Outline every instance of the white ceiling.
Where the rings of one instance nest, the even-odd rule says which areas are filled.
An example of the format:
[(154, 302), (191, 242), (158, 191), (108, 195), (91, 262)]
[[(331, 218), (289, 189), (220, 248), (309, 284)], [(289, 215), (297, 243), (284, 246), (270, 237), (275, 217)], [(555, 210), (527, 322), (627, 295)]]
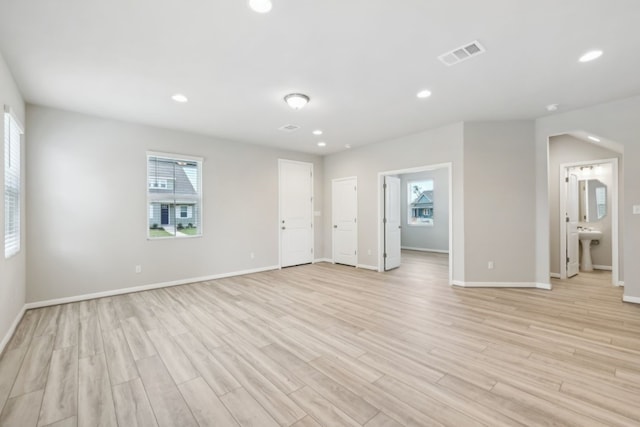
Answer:
[[(158, 126), (179, 129), (223, 138), (322, 154), (405, 135), (460, 120), (530, 119), (546, 115), (545, 105), (558, 102), (560, 112), (640, 93), (640, 0), (273, 0), (272, 13), (262, 15), (249, 10), (246, 0), (0, 0), (0, 48), (27, 102)], [(477, 39), (488, 52), (450, 68), (436, 60), (440, 54)], [(288, 92), (301, 92), (311, 96), (311, 102), (301, 111), (291, 110), (282, 99)], [(595, 47), (605, 54), (593, 63), (577, 63), (578, 56)], [(189, 104), (177, 104), (169, 98), (177, 92), (189, 96)], [(302, 129), (289, 134), (276, 130), (284, 124), (300, 125)], [(430, 99), (417, 99), (414, 94), (427, 87), (434, 93)], [(310, 134), (316, 127), (325, 131), (321, 138)], [(316, 147), (318, 140), (327, 141), (327, 148)]]

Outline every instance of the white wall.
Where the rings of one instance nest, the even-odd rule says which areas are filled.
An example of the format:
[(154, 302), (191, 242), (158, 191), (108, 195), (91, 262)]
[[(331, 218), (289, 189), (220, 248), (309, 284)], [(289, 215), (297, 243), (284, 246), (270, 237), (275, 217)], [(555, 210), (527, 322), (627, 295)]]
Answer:
[[(26, 254), (27, 245), (25, 241), (26, 230), (24, 201), (25, 191), (23, 186), (22, 194), (21, 223), (21, 250), (19, 254), (9, 259), (4, 259), (4, 244), (0, 248), (0, 352), (10, 336), (8, 335), (25, 302), (26, 282)], [(10, 106), (17, 117), (24, 126), (25, 120), (25, 103), (2, 56), (0, 54), (0, 111), (4, 112), (4, 105)], [(4, 189), (4, 148), (0, 152), (0, 188)], [(4, 195), (0, 199), (0, 225), (4, 223)], [(22, 150), (22, 182), (24, 183), (25, 170), (24, 165), (25, 142), (23, 137)], [(0, 123), (2, 139), (2, 147), (4, 147), (4, 117)], [(4, 243), (4, 226), (2, 225), (1, 232), (3, 237), (0, 241)]]
[(325, 253), (327, 258), (331, 258), (331, 188), (330, 184), (332, 179), (354, 176), (358, 176), (358, 234), (359, 238), (358, 255), (359, 264), (370, 266), (378, 266), (378, 216), (379, 202), (378, 173), (451, 162), (452, 166), (453, 210), (454, 233), (453, 238), (453, 280), (463, 280), (464, 268), (463, 177), (463, 161), (462, 157), (463, 129), (462, 123), (455, 124), (392, 140), (367, 145), (360, 148), (348, 150), (325, 157), (325, 224)]
[[(560, 164), (567, 163), (616, 158), (619, 158), (619, 176), (623, 175), (622, 155), (602, 147), (584, 141), (569, 135), (559, 135), (550, 138), (549, 149), (549, 204), (550, 226), (550, 272), (560, 274), (560, 190)], [(611, 266), (612, 261), (611, 240), (611, 222), (612, 214), (611, 207), (612, 199), (611, 190), (612, 176), (597, 178), (606, 183), (608, 188), (607, 197), (607, 214), (603, 220), (595, 223), (580, 224), (595, 227), (604, 233), (599, 246), (592, 246), (591, 250), (594, 265), (600, 265)], [(619, 224), (620, 236), (624, 235), (623, 224)], [(623, 186), (618, 191), (623, 192)], [(623, 277), (621, 270), (619, 277)]]
[(547, 116), (536, 121), (536, 227), (537, 231), (536, 250), (536, 277), (542, 282), (549, 273), (549, 196), (547, 183), (548, 165), (548, 137), (573, 131), (580, 130), (620, 143), (624, 148), (623, 158), (625, 165), (623, 176), (624, 185), (623, 198), (623, 210), (621, 218), (625, 228), (623, 259), (625, 274), (624, 299), (640, 303), (640, 265), (637, 261), (637, 257), (640, 252), (640, 216), (632, 213), (632, 205), (640, 205), (640, 168), (627, 166), (640, 164), (640, 96), (629, 98), (578, 110)]
[[(426, 250), (449, 252), (449, 194), (448, 171), (447, 167), (433, 170), (400, 175), (401, 181), (401, 206), (402, 226), (401, 241), (402, 247)], [(416, 180), (434, 180), (434, 203), (433, 226), (422, 226), (410, 225), (408, 219), (408, 201), (407, 188), (408, 182)]]
[[(492, 283), (500, 282), (535, 283), (535, 210), (534, 121), (505, 121), (501, 122), (473, 122), (464, 124), (464, 170), (465, 244), (465, 280), (469, 282)], [(495, 269), (488, 269), (489, 260), (493, 261)]]
[[(315, 210), (323, 212), (323, 161), (321, 157), (220, 140), (193, 134), (133, 124), (30, 105), (27, 110), (28, 135), (27, 162), (28, 245), (27, 302), (33, 302), (274, 266), (278, 263), (278, 158), (314, 162)], [(204, 157), (203, 176), (203, 236), (199, 238), (170, 240), (146, 240), (148, 209), (146, 205), (146, 150), (192, 155)], [(316, 217), (315, 253), (323, 253), (322, 217)], [(142, 274), (135, 274), (134, 265), (142, 265)], [(252, 251), (256, 259), (249, 258)]]

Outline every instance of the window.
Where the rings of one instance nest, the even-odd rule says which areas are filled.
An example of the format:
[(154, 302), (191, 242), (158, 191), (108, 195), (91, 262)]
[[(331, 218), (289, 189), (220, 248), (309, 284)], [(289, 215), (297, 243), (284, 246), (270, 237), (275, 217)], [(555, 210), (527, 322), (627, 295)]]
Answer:
[(184, 156), (156, 153), (147, 153), (147, 191), (149, 215), (148, 226), (148, 238), (177, 238), (197, 236), (202, 234), (201, 226), (202, 210), (201, 174), (202, 159)]
[(433, 226), (433, 214), (434, 210), (433, 195), (433, 180), (418, 180), (416, 181), (409, 181), (407, 185), (408, 215), (408, 225), (419, 226)]
[(21, 161), (20, 156), (21, 151), (20, 142), (22, 130), (11, 113), (9, 108), (5, 106), (4, 125), (4, 195), (5, 218), (4, 229), (5, 233), (5, 258), (8, 258), (20, 252), (20, 210), (21, 198), (20, 165)]

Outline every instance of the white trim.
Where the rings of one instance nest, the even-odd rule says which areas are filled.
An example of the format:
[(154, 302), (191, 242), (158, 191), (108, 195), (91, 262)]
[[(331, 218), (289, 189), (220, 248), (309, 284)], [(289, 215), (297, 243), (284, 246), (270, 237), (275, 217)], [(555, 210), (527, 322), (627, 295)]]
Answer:
[(603, 270), (612, 271), (612, 266), (597, 265), (593, 265), (593, 268), (597, 270)]
[(640, 297), (635, 297), (623, 295), (623, 302), (627, 302), (631, 303), (640, 304)]
[(561, 279), (561, 275), (558, 273), (551, 273), (548, 275), (552, 278)]
[(196, 161), (202, 163), (204, 163), (205, 158), (200, 156), (196, 156), (190, 155), (165, 152), (149, 150), (146, 151), (147, 159), (149, 156), (153, 157), (157, 157), (169, 160), (181, 160)]
[(314, 259), (313, 263), (321, 263), (319, 262), (333, 263), (333, 260), (329, 258), (317, 258), (319, 259)]
[(619, 287), (623, 287), (625, 286), (625, 282), (623, 281), (618, 281), (615, 285)]
[(535, 288), (539, 289), (552, 290), (552, 285), (547, 283), (525, 282), (474, 282), (452, 281), (452, 284), (456, 286), (474, 288)]
[(261, 268), (225, 273), (214, 275), (190, 278), (172, 281), (113, 290), (75, 296), (35, 302), (25, 304), (25, 309), (39, 308), (49, 306), (100, 298), (143, 291), (194, 283), (250, 274), (268, 271), (277, 270), (281, 267), (278, 266), (269, 266)]
[(18, 325), (22, 319), (27, 309), (25, 304), (22, 308), (14, 320), (14, 321), (0, 343), (0, 355), (2, 355), (6, 346), (9, 342), (15, 332)]
[(598, 159), (560, 164), (559, 182), (560, 188), (559, 212), (560, 234), (559, 232), (560, 244), (560, 271), (561, 279), (567, 278), (565, 257), (566, 259), (566, 225), (565, 218), (567, 193), (566, 184), (564, 179), (567, 175), (568, 169), (572, 167), (596, 164), (610, 164), (612, 168), (613, 191), (610, 192), (611, 196), (611, 226), (612, 256), (612, 284), (617, 284), (619, 281), (619, 180), (619, 166), (618, 158), (611, 158), (607, 159)]
[(21, 135), (25, 135), (25, 126), (17, 116), (14, 111), (13, 108), (8, 105), (4, 104), (4, 112), (12, 117), (19, 130)]
[(376, 266), (367, 265), (363, 264), (359, 264), (355, 267), (362, 269), (370, 270), (374, 271), (378, 271), (378, 267)]
[(440, 253), (447, 254), (450, 252), (447, 250), (432, 249), (426, 248), (421, 248), (409, 247), (401, 246), (401, 249), (406, 250), (418, 251), (423, 252), (427, 252)]

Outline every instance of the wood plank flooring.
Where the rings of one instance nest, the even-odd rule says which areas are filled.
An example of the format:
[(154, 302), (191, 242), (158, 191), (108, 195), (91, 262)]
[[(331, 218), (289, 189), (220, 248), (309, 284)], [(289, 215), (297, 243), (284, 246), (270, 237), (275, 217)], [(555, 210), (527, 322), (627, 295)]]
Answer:
[(447, 285), (447, 255), (403, 251), (403, 267), (385, 274), (324, 263), (27, 311), (0, 360), (0, 426), (260, 426), (516, 426), (520, 425), (605, 426), (640, 426), (640, 306), (621, 302), (622, 289), (610, 286), (607, 272), (582, 273), (575, 279), (554, 282), (553, 291), (526, 289), (462, 289)]

